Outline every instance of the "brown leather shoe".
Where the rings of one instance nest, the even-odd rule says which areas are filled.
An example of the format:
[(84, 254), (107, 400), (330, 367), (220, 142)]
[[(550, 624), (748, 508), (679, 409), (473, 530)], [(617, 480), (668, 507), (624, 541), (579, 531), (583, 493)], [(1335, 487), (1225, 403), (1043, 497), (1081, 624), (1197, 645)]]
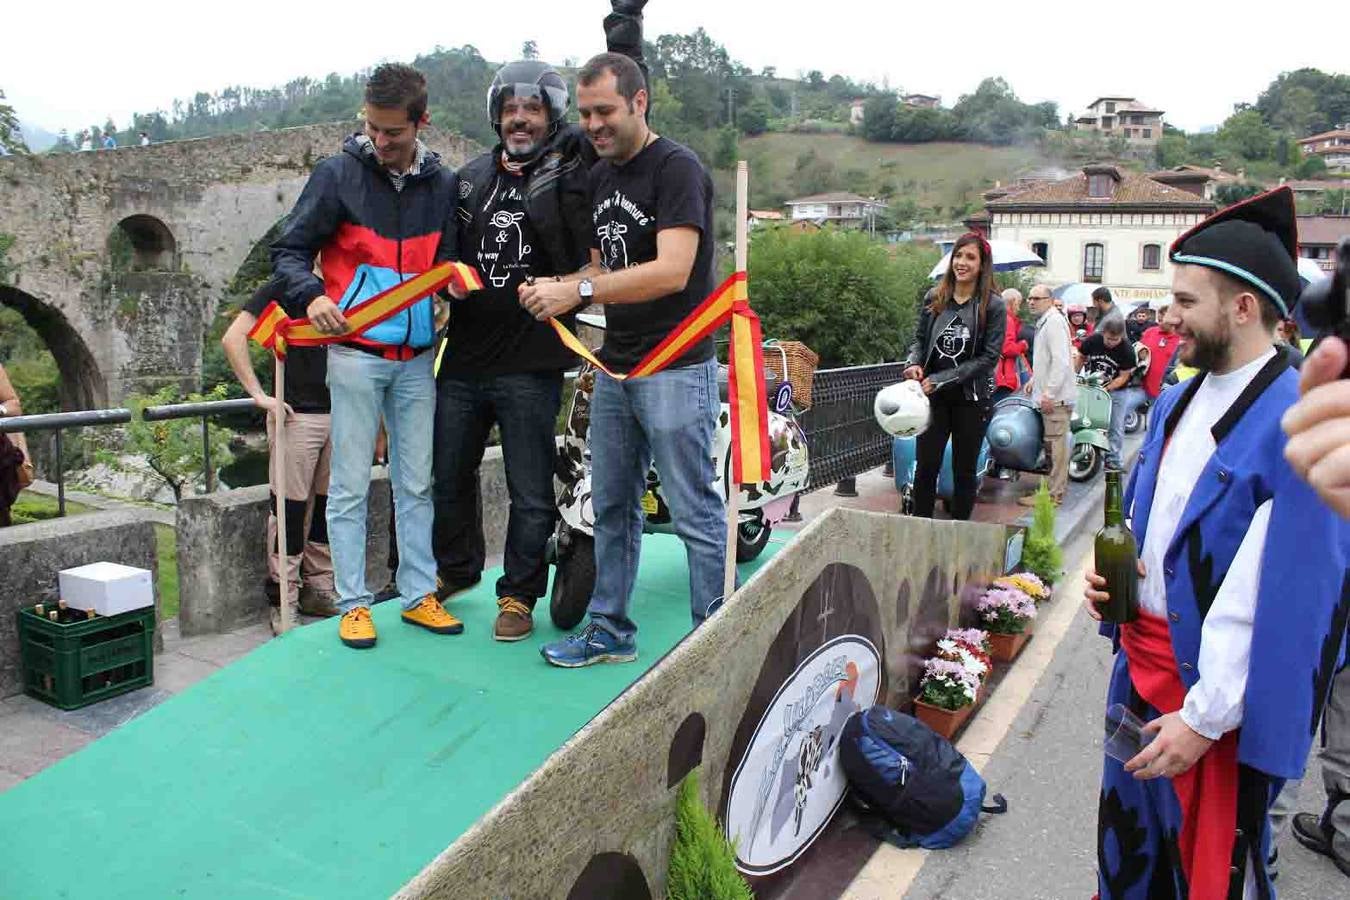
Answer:
[(533, 630), (532, 612), (529, 606), (515, 597), (507, 596), (498, 598), (499, 614), (494, 624), (493, 635), (495, 640), (505, 642), (519, 641), (529, 637)]

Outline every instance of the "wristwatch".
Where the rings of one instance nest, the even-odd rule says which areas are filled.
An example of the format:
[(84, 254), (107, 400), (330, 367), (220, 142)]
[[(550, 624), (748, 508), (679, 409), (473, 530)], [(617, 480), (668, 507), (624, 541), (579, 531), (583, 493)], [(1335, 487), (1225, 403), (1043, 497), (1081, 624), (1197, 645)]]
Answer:
[(578, 285), (578, 292), (581, 299), (587, 302), (592, 302), (594, 294), (594, 287), (592, 279), (588, 277), (580, 281)]

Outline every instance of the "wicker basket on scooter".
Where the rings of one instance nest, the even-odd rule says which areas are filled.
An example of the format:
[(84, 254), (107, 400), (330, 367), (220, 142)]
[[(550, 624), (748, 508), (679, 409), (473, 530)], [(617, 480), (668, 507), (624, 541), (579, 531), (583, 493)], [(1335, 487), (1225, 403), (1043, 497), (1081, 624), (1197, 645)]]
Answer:
[(795, 341), (774, 341), (766, 342), (763, 353), (766, 370), (773, 373), (780, 383), (785, 378), (791, 384), (794, 405), (802, 410), (809, 409), (812, 404), (812, 386), (814, 373), (819, 362), (819, 356), (802, 343)]

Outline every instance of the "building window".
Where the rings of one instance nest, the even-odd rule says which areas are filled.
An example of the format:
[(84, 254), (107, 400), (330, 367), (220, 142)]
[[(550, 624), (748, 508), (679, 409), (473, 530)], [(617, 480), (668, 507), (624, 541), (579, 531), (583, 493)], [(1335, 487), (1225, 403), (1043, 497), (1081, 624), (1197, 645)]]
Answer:
[(1094, 174), (1089, 176), (1089, 198), (1109, 198), (1111, 195), (1112, 180), (1109, 175), (1101, 174)]
[(1084, 249), (1083, 282), (1101, 283), (1103, 277), (1104, 263), (1104, 245), (1100, 243), (1087, 243)]
[(1143, 128), (1143, 137), (1146, 139), (1151, 139), (1152, 135), (1152, 129), (1148, 128)]
[(1105, 105), (1105, 112), (1110, 114), (1115, 112), (1116, 103), (1108, 101)]
[(1144, 244), (1142, 250), (1142, 269), (1146, 271), (1157, 271), (1161, 269), (1161, 245), (1157, 244)]
[(1032, 252), (1040, 258), (1044, 264), (1048, 265), (1049, 260), (1048, 251), (1048, 242), (1042, 241), (1032, 242), (1031, 247)]

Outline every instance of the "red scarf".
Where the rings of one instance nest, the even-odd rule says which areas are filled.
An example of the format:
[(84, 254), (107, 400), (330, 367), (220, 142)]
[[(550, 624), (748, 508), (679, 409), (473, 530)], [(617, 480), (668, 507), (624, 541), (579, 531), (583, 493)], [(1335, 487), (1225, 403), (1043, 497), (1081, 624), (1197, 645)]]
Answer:
[[(1221, 900), (1227, 896), (1237, 817), (1238, 778), (1237, 731), (1229, 731), (1186, 772), (1171, 779), (1183, 815), (1179, 846), (1182, 864), (1192, 900)], [(1132, 684), (1141, 697), (1164, 715), (1181, 709), (1186, 692), (1178, 670), (1167, 619), (1142, 613), (1136, 621), (1122, 626), (1121, 641), (1128, 660)]]

